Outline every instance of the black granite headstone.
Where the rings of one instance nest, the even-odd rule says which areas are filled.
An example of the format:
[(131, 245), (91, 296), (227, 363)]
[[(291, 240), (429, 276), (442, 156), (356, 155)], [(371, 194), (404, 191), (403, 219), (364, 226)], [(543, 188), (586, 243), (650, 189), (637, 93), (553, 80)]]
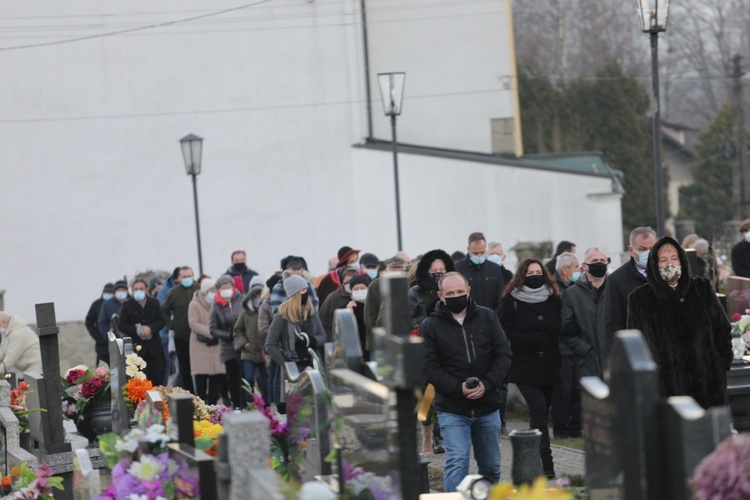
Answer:
[(187, 445), (191, 448), (195, 446), (195, 442), (193, 422), (194, 405), (192, 395), (180, 393), (169, 394), (168, 406), (169, 404), (169, 416), (170, 424), (169, 429), (170, 437), (176, 442)]
[(108, 343), (110, 363), (110, 374), (111, 404), (113, 424), (113, 433), (122, 434), (130, 428), (130, 420), (128, 406), (123, 393), (122, 389), (127, 382), (126, 367), (126, 357), (133, 353), (132, 339), (128, 337), (124, 338), (118, 338), (110, 331), (108, 334)]

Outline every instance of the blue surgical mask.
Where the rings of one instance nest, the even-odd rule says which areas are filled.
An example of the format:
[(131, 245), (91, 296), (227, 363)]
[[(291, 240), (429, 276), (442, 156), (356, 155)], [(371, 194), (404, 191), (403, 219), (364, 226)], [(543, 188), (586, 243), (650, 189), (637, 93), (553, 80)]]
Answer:
[(193, 278), (183, 278), (181, 281), (181, 285), (186, 288), (191, 288), (194, 283), (194, 282)]
[(643, 252), (639, 252), (638, 255), (639, 257), (636, 263), (639, 268), (645, 269), (647, 268), (647, 264), (650, 252), (651, 251), (645, 251)]
[(212, 292), (205, 296), (206, 301), (212, 304), (215, 302), (215, 293)]
[(503, 266), (503, 260), (501, 256), (497, 254), (492, 254), (487, 257), (489, 261), (501, 266)]
[(350, 264), (346, 267), (353, 269), (359, 270), (360, 268), (360, 264), (358, 263), (353, 263), (355, 264)]
[(146, 292), (141, 290), (138, 290), (133, 292), (133, 296), (135, 300), (139, 302), (144, 300), (146, 297)]
[(103, 293), (102, 295), (102, 299), (106, 301), (107, 300), (111, 299), (113, 296), (113, 294), (109, 293)]
[(119, 301), (123, 301), (127, 299), (127, 292), (123, 291), (117, 291), (116, 293), (115, 291), (115, 296)]
[(478, 265), (482, 264), (486, 261), (486, 257), (487, 256), (483, 255), (479, 257), (471, 255), (470, 260), (473, 264)]
[(580, 278), (581, 272), (576, 270), (570, 278), (571, 283), (572, 282), (575, 282)]
[(367, 268), (366, 273), (370, 278), (371, 279), (376, 279), (378, 275), (378, 270), (376, 269), (368, 269)]

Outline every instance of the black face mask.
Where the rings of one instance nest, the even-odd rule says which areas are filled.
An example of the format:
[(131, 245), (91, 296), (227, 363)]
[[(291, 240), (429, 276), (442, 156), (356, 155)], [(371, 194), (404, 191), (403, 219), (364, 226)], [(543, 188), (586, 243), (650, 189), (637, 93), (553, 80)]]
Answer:
[(596, 278), (601, 278), (605, 276), (607, 272), (607, 263), (592, 263), (587, 265), (589, 274)]
[(448, 310), (453, 313), (457, 314), (463, 311), (467, 307), (468, 301), (468, 295), (461, 295), (463, 296), (449, 297), (445, 298), (445, 304)]
[(438, 282), (443, 275), (445, 273), (441, 273), (440, 272), (436, 273), (429, 273), (430, 278), (434, 280), (435, 283), (439, 283)]
[(531, 276), (526, 276), (524, 281), (524, 285), (532, 289), (537, 289), (543, 286), (545, 282), (543, 275), (533, 275)]
[(244, 272), (247, 268), (245, 263), (237, 263), (232, 265), (233, 269), (233, 270), (237, 272)]
[(309, 294), (305, 293), (301, 295), (301, 302), (303, 306), (307, 304), (308, 300), (308, 295)]

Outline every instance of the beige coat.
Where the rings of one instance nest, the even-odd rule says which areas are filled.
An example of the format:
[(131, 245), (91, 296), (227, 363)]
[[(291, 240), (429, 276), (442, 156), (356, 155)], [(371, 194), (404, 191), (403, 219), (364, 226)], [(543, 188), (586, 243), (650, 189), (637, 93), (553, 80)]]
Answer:
[(225, 374), (225, 369), (224, 364), (220, 362), (219, 358), (220, 348), (220, 343), (210, 346), (198, 340), (197, 333), (209, 339), (212, 339), (209, 328), (209, 324), (211, 305), (199, 291), (198, 289), (195, 293), (193, 298), (188, 307), (188, 321), (191, 331), (189, 343), (190, 355), (191, 371), (193, 375), (210, 375)]
[(21, 376), (28, 371), (42, 372), (40, 344), (38, 336), (27, 324), (23, 319), (14, 315), (10, 320), (8, 327), (0, 343), (0, 374), (14, 372)]

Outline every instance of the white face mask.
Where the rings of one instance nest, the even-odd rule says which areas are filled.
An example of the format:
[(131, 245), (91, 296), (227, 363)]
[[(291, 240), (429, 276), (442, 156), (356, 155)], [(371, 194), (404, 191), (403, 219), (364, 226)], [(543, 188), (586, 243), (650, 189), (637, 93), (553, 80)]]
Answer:
[(351, 296), (354, 301), (357, 302), (363, 303), (366, 299), (368, 290), (364, 289), (365, 290), (355, 290), (351, 292)]
[(746, 241), (750, 242), (750, 231), (749, 231), (745, 233), (744, 238)]
[(233, 289), (224, 289), (220, 291), (220, 296), (225, 299), (227, 300), (233, 297)]
[(491, 254), (486, 258), (491, 262), (492, 262), (501, 266), (503, 265), (503, 257), (497, 254)]

